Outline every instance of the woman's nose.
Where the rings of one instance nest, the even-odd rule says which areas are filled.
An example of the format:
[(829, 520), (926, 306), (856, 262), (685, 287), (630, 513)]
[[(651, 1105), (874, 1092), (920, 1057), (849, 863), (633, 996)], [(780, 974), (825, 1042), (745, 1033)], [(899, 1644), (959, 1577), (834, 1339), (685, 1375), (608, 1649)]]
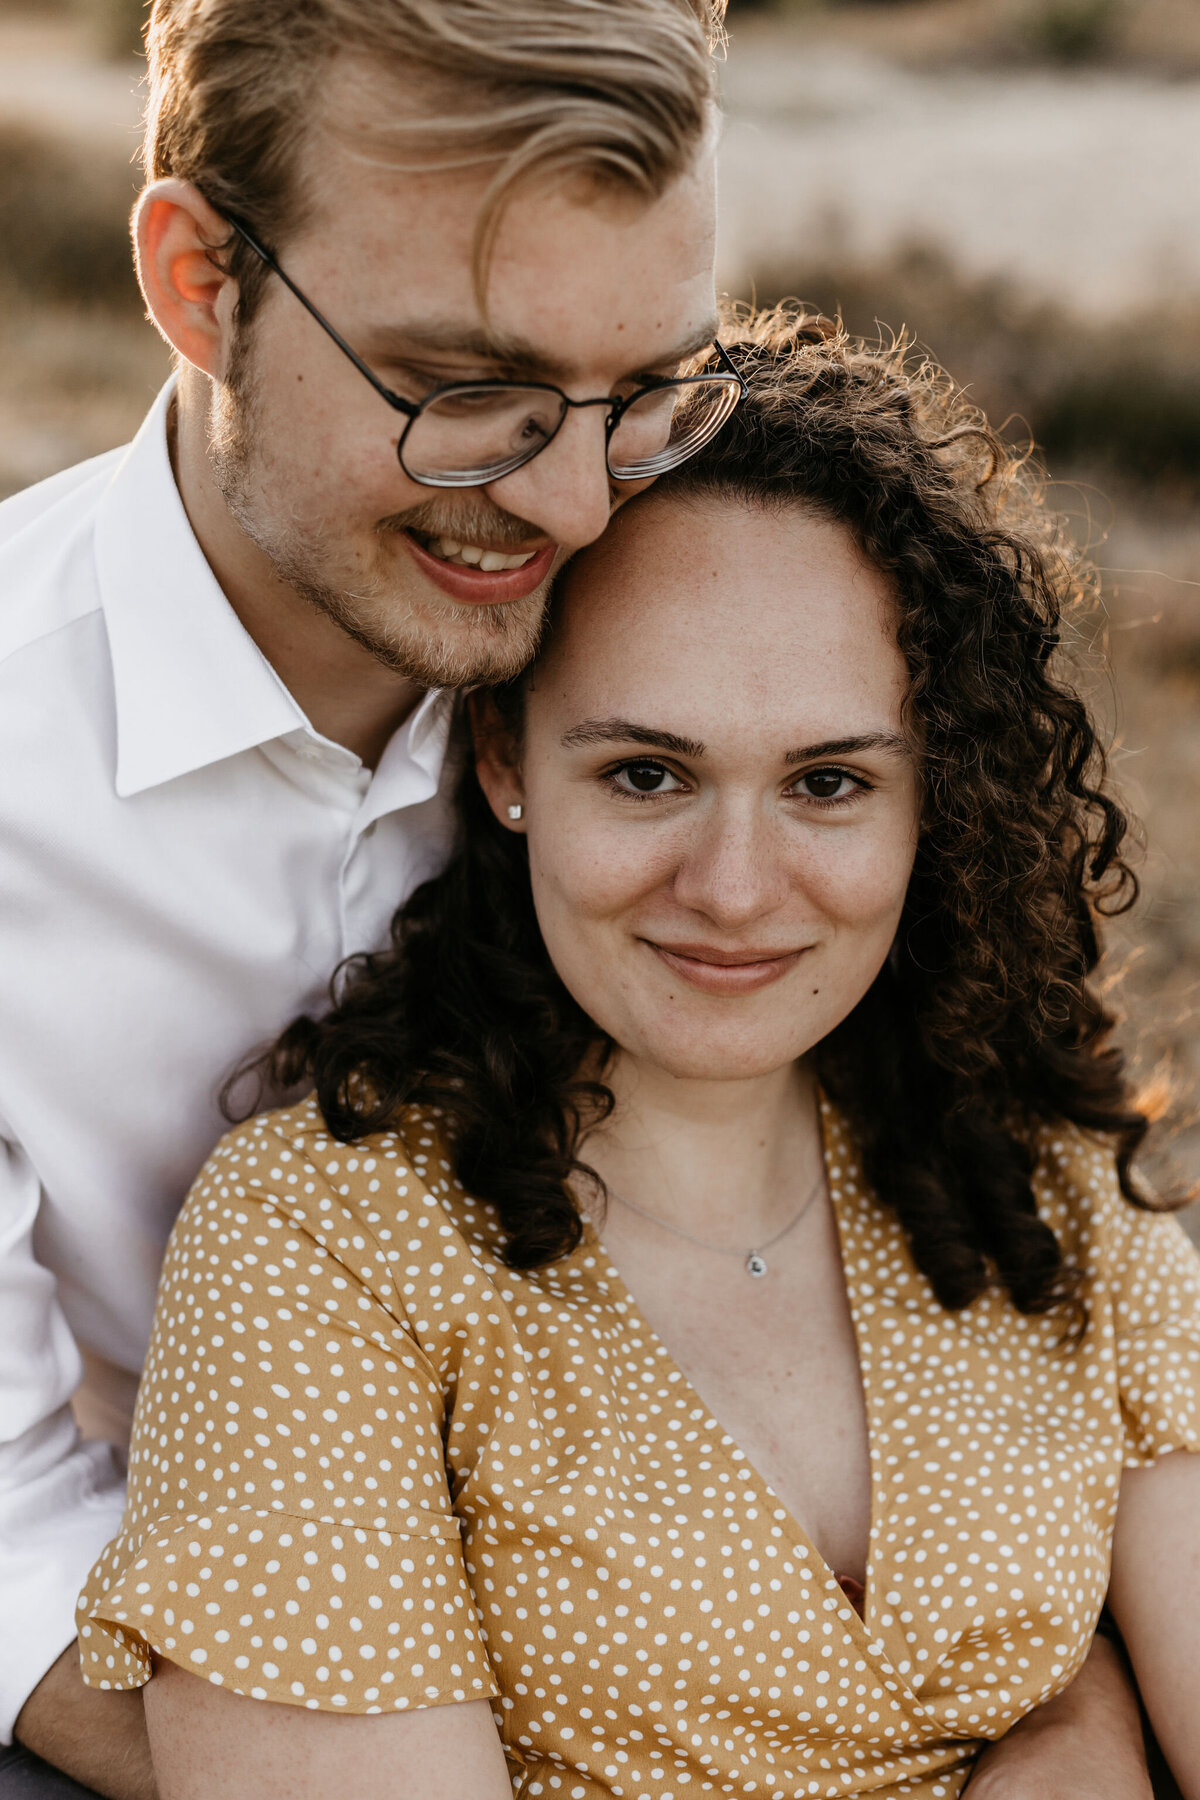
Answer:
[(795, 881), (773, 822), (753, 803), (718, 806), (690, 844), (676, 871), (673, 890), (676, 900), (728, 932), (743, 928), (777, 910), (793, 890)]
[(496, 504), (539, 527), (553, 541), (572, 551), (596, 540), (606, 528), (613, 506), (612, 483), (607, 469), (605, 407), (572, 408), (554, 438), (540, 454), (512, 474), (490, 485), (487, 491)]

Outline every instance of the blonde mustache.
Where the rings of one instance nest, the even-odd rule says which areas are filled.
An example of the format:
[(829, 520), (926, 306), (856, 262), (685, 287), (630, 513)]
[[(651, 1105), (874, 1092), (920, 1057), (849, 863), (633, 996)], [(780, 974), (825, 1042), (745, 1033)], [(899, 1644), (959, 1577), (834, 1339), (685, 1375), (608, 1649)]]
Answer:
[(468, 507), (450, 502), (431, 502), (381, 519), (375, 528), (380, 535), (397, 534), (412, 531), (431, 538), (446, 538), (462, 543), (480, 543), (499, 550), (510, 549), (516, 551), (527, 547), (531, 541), (544, 539), (545, 533), (530, 523), (494, 507), (481, 508), (478, 504)]

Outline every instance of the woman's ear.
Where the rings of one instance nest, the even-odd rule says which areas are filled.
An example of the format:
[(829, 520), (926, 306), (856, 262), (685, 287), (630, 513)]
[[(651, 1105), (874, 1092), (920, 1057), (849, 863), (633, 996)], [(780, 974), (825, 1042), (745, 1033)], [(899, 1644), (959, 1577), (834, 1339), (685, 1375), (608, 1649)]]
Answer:
[(474, 748), (476, 775), (495, 818), (509, 830), (520, 833), (524, 831), (524, 793), (516, 747), (511, 730), (500, 715), (488, 690), (480, 690), (468, 696), (467, 707)]

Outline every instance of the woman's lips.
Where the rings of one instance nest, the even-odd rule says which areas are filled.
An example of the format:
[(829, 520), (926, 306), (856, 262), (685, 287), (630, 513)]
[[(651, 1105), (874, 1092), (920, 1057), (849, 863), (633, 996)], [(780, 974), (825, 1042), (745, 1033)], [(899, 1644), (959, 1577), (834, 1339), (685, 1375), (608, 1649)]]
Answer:
[(738, 995), (753, 992), (778, 980), (792, 969), (804, 952), (803, 948), (777, 955), (756, 955), (743, 952), (725, 952), (692, 946), (671, 948), (648, 940), (644, 940), (665, 965), (693, 986), (705, 992), (722, 995)]
[(408, 530), (401, 533), (404, 543), (422, 573), (456, 600), (483, 605), (506, 604), (523, 598), (544, 583), (548, 576), (559, 547), (552, 543), (537, 551), (528, 563), (516, 569), (488, 572), (458, 564), (451, 564), (427, 551)]

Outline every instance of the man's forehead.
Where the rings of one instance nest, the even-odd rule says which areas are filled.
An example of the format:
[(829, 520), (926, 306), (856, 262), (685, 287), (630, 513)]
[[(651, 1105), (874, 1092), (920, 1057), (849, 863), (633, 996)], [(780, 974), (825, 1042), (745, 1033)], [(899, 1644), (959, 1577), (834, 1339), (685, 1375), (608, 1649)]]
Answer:
[(305, 256), (343, 288), (353, 283), (359, 322), (379, 341), (356, 346), (366, 355), (457, 354), (558, 379), (578, 371), (596, 350), (631, 369), (684, 358), (711, 341), (717, 327), (713, 273), (715, 204), (711, 168), (706, 165), (677, 180), (663, 196), (648, 197), (568, 176), (515, 191), (499, 214), (486, 271), (485, 310), (481, 310), (476, 272), (477, 230), (494, 169), (396, 168), (341, 133), (325, 141), (328, 153), (315, 167), (315, 205), (301, 233)]

